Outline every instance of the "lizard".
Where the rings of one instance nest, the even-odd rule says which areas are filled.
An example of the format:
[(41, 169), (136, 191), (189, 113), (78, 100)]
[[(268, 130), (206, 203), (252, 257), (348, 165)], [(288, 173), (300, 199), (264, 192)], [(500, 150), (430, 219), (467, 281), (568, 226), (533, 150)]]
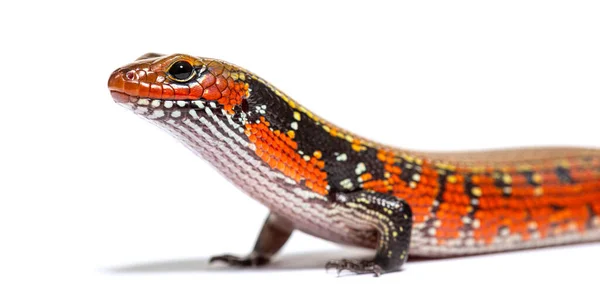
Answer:
[(129, 64), (117, 69), (109, 76), (108, 87), (114, 101), (162, 128), (212, 165), (236, 186), (267, 207), (270, 211), (251, 253), (245, 256), (227, 254), (211, 257), (210, 262), (221, 261), (233, 266), (258, 266), (267, 264), (286, 242), (295, 229), (336, 243), (376, 249), (373, 259), (340, 259), (327, 262), (326, 268), (379, 275), (400, 270), (410, 255), (425, 257), (447, 257), (497, 252), (600, 240), (600, 149), (571, 147), (537, 147), (455, 152), (428, 152), (394, 148), (356, 135), (321, 118), (263, 79), (243, 68), (221, 60), (181, 54), (167, 55), (148, 53)]

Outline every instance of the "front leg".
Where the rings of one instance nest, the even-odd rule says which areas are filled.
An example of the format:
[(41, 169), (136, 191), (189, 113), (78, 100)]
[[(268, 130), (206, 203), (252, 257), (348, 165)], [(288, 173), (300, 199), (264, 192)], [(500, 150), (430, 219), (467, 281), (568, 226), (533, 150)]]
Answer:
[(283, 246), (290, 236), (293, 230), (293, 227), (290, 221), (273, 213), (270, 213), (265, 222), (262, 228), (253, 250), (249, 255), (242, 257), (227, 254), (216, 256), (210, 258), (210, 263), (217, 261), (222, 261), (233, 266), (258, 266), (267, 264), (272, 256)]
[(338, 205), (342, 215), (350, 222), (368, 222), (378, 231), (379, 237), (376, 255), (374, 259), (362, 261), (344, 259), (335, 261), (331, 261), (326, 264), (326, 269), (337, 268), (338, 274), (345, 269), (357, 273), (372, 273), (378, 276), (383, 273), (398, 271), (407, 260), (412, 226), (412, 213), (408, 204), (403, 200), (391, 195), (368, 191), (361, 191), (349, 193), (337, 193), (334, 198)]

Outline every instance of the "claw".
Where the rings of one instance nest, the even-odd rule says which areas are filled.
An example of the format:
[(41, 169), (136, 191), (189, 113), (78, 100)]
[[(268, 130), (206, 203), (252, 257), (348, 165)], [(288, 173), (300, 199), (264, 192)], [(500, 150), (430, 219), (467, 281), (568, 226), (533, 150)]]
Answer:
[(337, 271), (338, 277), (342, 271), (347, 270), (354, 273), (359, 274), (373, 273), (377, 277), (381, 275), (383, 271), (379, 265), (372, 261), (364, 261), (350, 260), (342, 259), (344, 260), (331, 261), (327, 262), (325, 266), (327, 272), (331, 268), (335, 267)]

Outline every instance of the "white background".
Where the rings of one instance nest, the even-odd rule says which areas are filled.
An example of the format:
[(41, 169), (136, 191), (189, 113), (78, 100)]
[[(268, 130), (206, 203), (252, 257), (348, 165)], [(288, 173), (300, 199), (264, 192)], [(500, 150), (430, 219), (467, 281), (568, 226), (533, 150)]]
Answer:
[(348, 299), (356, 297), (407, 299), (447, 298), (476, 299), (574, 299), (597, 298), (600, 245), (595, 244), (453, 259), (409, 261), (403, 272), (376, 277), (327, 275), (322, 267), (328, 259), (369, 256), (372, 252), (345, 248), (295, 232), (273, 266), (257, 270), (238, 270), (205, 264), (210, 255), (228, 252), (243, 254), (250, 250), (267, 210), (235, 188), (168, 135), (113, 103), (105, 85), (111, 71), (147, 52), (182, 53), (221, 58), (254, 71), (321, 116), (360, 135), (400, 147), (431, 150), (448, 150), (540, 145), (573, 145), (599, 147), (600, 53), (600, 7), (597, 1), (507, 1), (313, 2), (197, 1), (186, 3), (171, 1), (116, 2), (100, 1), (5, 2), (1, 8), (0, 129), (0, 299), (207, 299), (259, 297), (263, 299), (311, 298)]

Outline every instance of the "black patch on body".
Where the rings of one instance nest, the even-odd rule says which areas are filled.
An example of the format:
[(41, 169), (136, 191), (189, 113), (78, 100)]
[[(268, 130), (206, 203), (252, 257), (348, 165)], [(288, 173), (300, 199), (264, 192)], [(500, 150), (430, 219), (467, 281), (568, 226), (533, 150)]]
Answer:
[(541, 186), (540, 185), (540, 184), (534, 181), (533, 177), (535, 173), (533, 171), (527, 170), (526, 171), (522, 171), (520, 172), (526, 179), (528, 183), (529, 184), (535, 187)]
[[(251, 91), (248, 100), (249, 122), (255, 122), (262, 116), (269, 122), (272, 129), (286, 132), (292, 129), (292, 121), (297, 123), (294, 140), (298, 145), (297, 152), (302, 151), (302, 155), (313, 156), (314, 151), (319, 151), (323, 154), (321, 158), (325, 163), (324, 170), (327, 174), (327, 179), (330, 186), (330, 192), (341, 191), (346, 192), (360, 189), (360, 184), (357, 180), (358, 176), (355, 172), (357, 165), (362, 162), (366, 167), (365, 173), (371, 173), (374, 179), (382, 179), (384, 170), (383, 163), (377, 159), (377, 150), (369, 147), (365, 150), (358, 152), (352, 149), (351, 143), (344, 139), (333, 136), (322, 128), (322, 124), (310, 118), (298, 109), (293, 109), (270, 88), (262, 82), (252, 79), (249, 84)], [(354, 187), (350, 190), (343, 188), (340, 182), (348, 178)], [(256, 107), (261, 107), (266, 105), (264, 115), (256, 113)], [(294, 118), (294, 111), (300, 112), (301, 117), (299, 121)], [(341, 161), (337, 158), (342, 154), (346, 154), (346, 160)]]
[[(505, 198), (509, 198), (512, 194), (511, 190), (512, 184), (510, 183), (506, 183), (503, 179), (506, 174), (498, 170), (497, 170), (492, 173), (492, 178), (494, 178), (494, 185), (502, 192), (502, 196)], [(490, 174), (486, 174), (487, 177)]]
[(566, 168), (561, 166), (557, 166), (559, 167), (556, 167), (555, 172), (561, 183), (568, 184), (574, 184), (575, 182), (571, 176), (570, 173), (569, 169)]

